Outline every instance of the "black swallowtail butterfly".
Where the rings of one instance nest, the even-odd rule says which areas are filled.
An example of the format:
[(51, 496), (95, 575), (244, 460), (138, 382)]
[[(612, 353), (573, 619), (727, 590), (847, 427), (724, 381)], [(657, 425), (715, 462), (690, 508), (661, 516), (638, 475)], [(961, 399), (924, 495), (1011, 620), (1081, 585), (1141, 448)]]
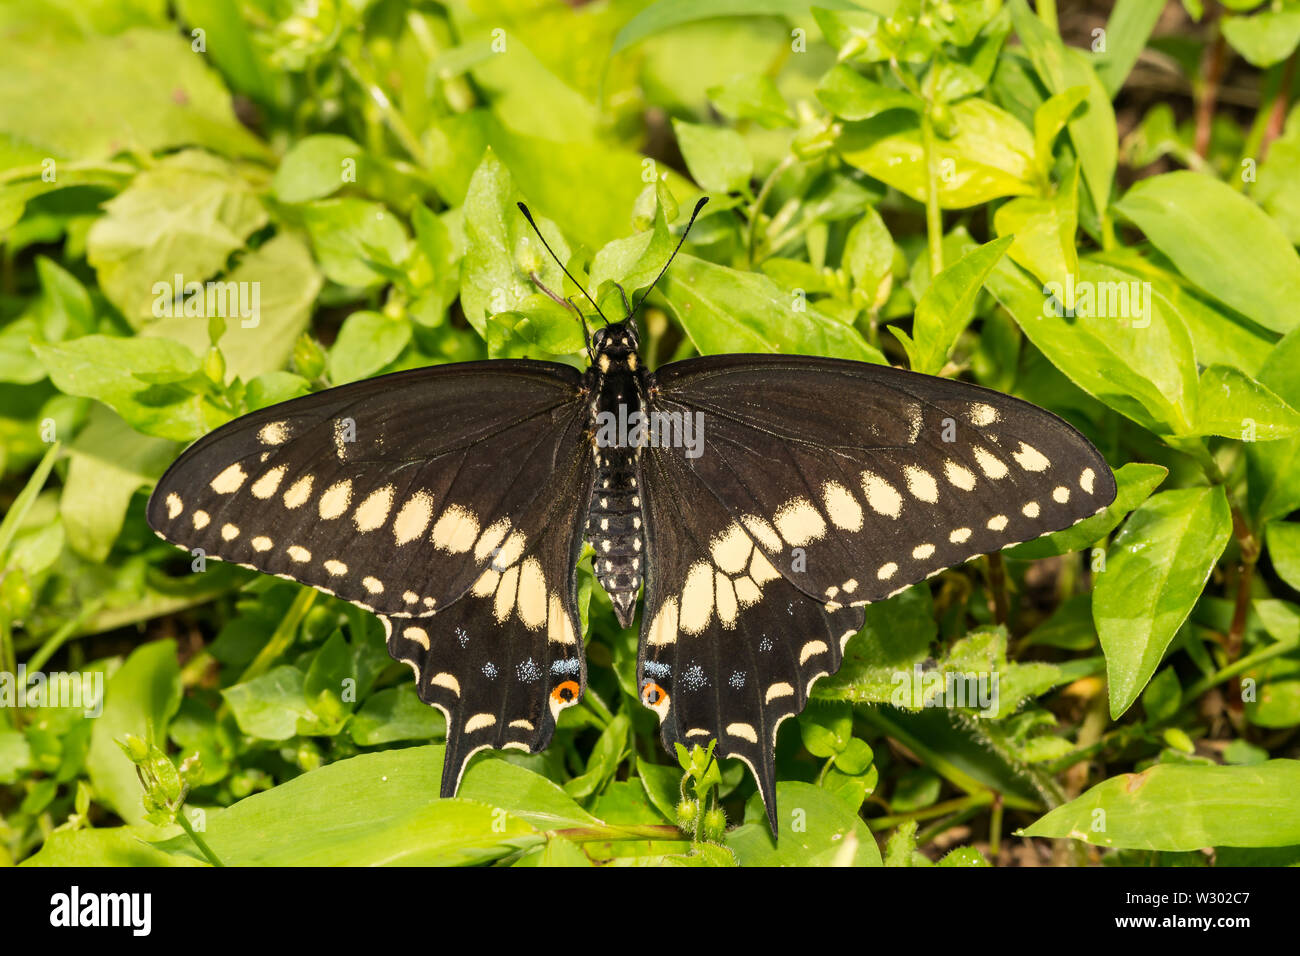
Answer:
[(664, 745), (718, 742), (718, 752), (749, 764), (775, 830), (775, 739), (781, 721), (803, 710), (814, 681), (838, 670), (845, 644), (864, 625), (864, 607), (957, 564), (1070, 525), (1105, 508), (1116, 495), (1113, 474), (1095, 448), (1069, 425), (1039, 407), (977, 386), (872, 364), (795, 355), (723, 355), (683, 360), (651, 372), (640, 363), (634, 307), (623, 320), (594, 331), (586, 371), (543, 361), (499, 360), (420, 368), (330, 389), (242, 416), (197, 441), (167, 471), (148, 502), (148, 520), (162, 538), (209, 555), (311, 585), (376, 613), (387, 628), (389, 653), (414, 669), (419, 696), (448, 718), (442, 796), (454, 795), (469, 757), (488, 747), (538, 751), (549, 743), (560, 711), (580, 699), (587, 679), (576, 601), (576, 566), (585, 537), (594, 548), (593, 568), (625, 628), (632, 624), (638, 590), (645, 584), (637, 675), (642, 702), (659, 716)]

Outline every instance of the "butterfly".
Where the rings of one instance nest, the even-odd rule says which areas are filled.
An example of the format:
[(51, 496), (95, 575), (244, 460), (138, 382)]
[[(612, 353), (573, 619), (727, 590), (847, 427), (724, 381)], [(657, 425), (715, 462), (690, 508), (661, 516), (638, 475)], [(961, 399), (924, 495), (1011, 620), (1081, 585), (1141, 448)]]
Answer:
[(447, 717), (441, 795), (453, 796), (470, 757), (487, 748), (539, 751), (549, 743), (561, 712), (582, 698), (587, 676), (577, 604), (576, 564), (589, 541), (593, 570), (623, 627), (630, 627), (644, 587), (636, 678), (641, 702), (658, 716), (664, 746), (717, 743), (717, 753), (748, 764), (776, 832), (775, 743), (782, 721), (802, 711), (817, 680), (838, 670), (847, 642), (863, 627), (866, 607), (965, 561), (1072, 525), (1108, 506), (1116, 495), (1113, 474), (1098, 451), (1069, 424), (1032, 404), (974, 385), (873, 364), (798, 355), (729, 354), (687, 359), (650, 371), (641, 360), (635, 317), (650, 288), (621, 320), (606, 322), (587, 337), (589, 368), (532, 360), (492, 360), (413, 369), (325, 390), (246, 414), (199, 439), (168, 469), (151, 496), (146, 516), (161, 537), (188, 549), (313, 586), (373, 612), (383, 622), (390, 654), (413, 668), (418, 696)]

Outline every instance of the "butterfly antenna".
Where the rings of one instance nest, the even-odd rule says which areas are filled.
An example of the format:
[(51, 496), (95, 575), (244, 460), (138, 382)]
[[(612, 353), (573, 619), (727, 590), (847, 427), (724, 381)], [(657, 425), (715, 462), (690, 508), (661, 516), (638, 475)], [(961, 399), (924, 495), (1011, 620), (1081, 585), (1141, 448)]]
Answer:
[(522, 202), (517, 202), (517, 206), (521, 211), (547, 251), (557, 263), (568, 278), (573, 282), (592, 305), (607, 326), (610, 322), (600, 309), (598, 305), (581, 284), (574, 278), (565, 265), (554, 252), (549, 245), (537, 226), (527, 206)]
[(629, 314), (629, 319), (637, 312), (642, 304), (666, 272), (680, 250), (689, 232), (701, 210), (708, 201), (708, 196), (703, 196), (697, 203), (675, 249), (655, 279), (642, 295)]

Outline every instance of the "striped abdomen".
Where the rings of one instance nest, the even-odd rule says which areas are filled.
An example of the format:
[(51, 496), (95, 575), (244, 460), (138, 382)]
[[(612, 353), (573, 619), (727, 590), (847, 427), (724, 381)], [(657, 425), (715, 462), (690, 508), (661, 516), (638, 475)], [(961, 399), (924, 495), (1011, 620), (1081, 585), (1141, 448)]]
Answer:
[(621, 448), (598, 449), (598, 468), (588, 512), (586, 536), (596, 552), (593, 565), (598, 581), (610, 597), (622, 626), (631, 626), (636, 599), (641, 584), (644, 561), (643, 519), (641, 499), (636, 476), (637, 463), (635, 450)]

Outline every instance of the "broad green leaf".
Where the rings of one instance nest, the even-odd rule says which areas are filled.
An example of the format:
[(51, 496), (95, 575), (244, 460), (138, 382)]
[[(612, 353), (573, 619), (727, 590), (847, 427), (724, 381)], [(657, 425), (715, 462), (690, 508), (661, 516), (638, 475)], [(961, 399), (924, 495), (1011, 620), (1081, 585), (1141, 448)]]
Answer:
[(261, 104), (277, 105), (287, 90), (269, 63), (269, 51), (258, 45), (253, 27), (245, 18), (237, 0), (179, 0), (176, 6), (182, 21), (193, 30), (204, 30), (207, 52), (224, 77), (230, 80), (233, 90), (244, 93)]
[(86, 426), (68, 446), (69, 465), (60, 502), (60, 511), (69, 547), (91, 561), (103, 561), (108, 555), (122, 528), (131, 499), (136, 491), (155, 482), (175, 457), (179, 449), (173, 442), (140, 434), (107, 407), (97, 405), (92, 410)]
[(1199, 414), (1196, 429), (1202, 435), (1218, 435), (1244, 441), (1272, 441), (1293, 437), (1300, 432), (1300, 414), (1265, 386), (1234, 368), (1213, 364), (1201, 373), (1198, 403)]
[(134, 327), (174, 312), (187, 284), (202, 283), (223, 270), (232, 253), (242, 248), (246, 239), (267, 222), (267, 213), (250, 185), (238, 175), (235, 166), (224, 159), (194, 150), (169, 156), (139, 174), (129, 187), (106, 205), (106, 214), (96, 221), (88, 236), (87, 256), (97, 272), (104, 293)]
[(385, 276), (370, 264), (393, 266), (405, 261), (409, 248), (409, 240), (405, 228), (398, 217), (383, 204), (355, 198), (315, 200), (299, 210), (310, 238), (316, 260), (326, 277), (341, 285), (356, 287), (370, 287), (385, 283)]
[(521, 303), (519, 310), (498, 313), (487, 320), (486, 338), (489, 358), (506, 358), (559, 356), (579, 354), (584, 348), (583, 326), (575, 314), (540, 294), (535, 294)]
[[(1179, 318), (1159, 295), (1145, 296), (1140, 282), (1124, 272), (1085, 260), (1080, 263), (1080, 283), (1051, 283), (1041, 286), (1015, 265), (1003, 260), (990, 272), (985, 286), (1009, 312), (1026, 336), (1064, 375), (1089, 394), (1157, 434), (1180, 435), (1191, 434), (1198, 385), (1192, 344)], [(1073, 293), (1076, 316), (1063, 315), (1063, 300), (1070, 298)]]
[(631, 726), (630, 720), (626, 714), (620, 713), (605, 727), (591, 753), (584, 773), (564, 783), (564, 791), (575, 799), (583, 799), (600, 790), (614, 775), (628, 749)]
[(752, 119), (768, 129), (795, 125), (795, 117), (776, 84), (767, 74), (750, 73), (735, 77), (726, 83), (709, 89), (709, 99), (722, 115), (733, 121)]
[[(533, 828), (552, 829), (587, 825), (597, 822), (545, 778), (499, 759), (480, 759), (468, 767), (456, 800), (438, 800), (443, 747), (427, 746), (365, 754), (332, 763), (208, 815), (204, 836), (218, 857), (227, 865), (458, 865), (488, 862), (525, 847), (542, 844), (545, 838)], [(184, 835), (160, 845), (163, 849), (192, 856), (197, 853)]]
[(1014, 241), (1006, 253), (1011, 259), (1029, 271), (1042, 283), (1064, 282), (1066, 275), (1078, 279), (1078, 255), (1075, 240), (1078, 224), (1077, 167), (1053, 198), (1017, 197), (1000, 206), (993, 217), (998, 236), (1014, 236)]
[(1073, 86), (1050, 97), (1035, 111), (1034, 124), (1035, 155), (1045, 184), (1054, 164), (1053, 145), (1058, 135), (1078, 108), (1088, 97), (1090, 90), (1089, 86)]
[(764, 275), (734, 270), (680, 253), (660, 286), (688, 337), (702, 355), (736, 352), (780, 352), (842, 357), (871, 362), (884, 362), (884, 356), (867, 343), (856, 329), (821, 313), (813, 306), (792, 297)]
[(182, 345), (165, 339), (127, 338), (93, 335), (58, 344), (34, 346), (34, 351), (45, 366), (54, 384), (65, 393), (96, 399), (111, 407), (137, 430), (159, 437), (185, 441), (193, 440), (205, 430), (200, 398), (182, 384), (199, 372), (199, 362), (193, 353)]
[(807, 783), (787, 781), (776, 783), (778, 834), (775, 842), (756, 797), (746, 809), (746, 823), (726, 834), (725, 842), (743, 866), (882, 866), (879, 849), (869, 829), (851, 808), (832, 793)]
[(1052, 94), (1061, 94), (1080, 86), (1088, 89), (1084, 111), (1068, 121), (1069, 132), (1094, 208), (1103, 211), (1109, 206), (1111, 188), (1117, 163), (1118, 135), (1114, 112), (1109, 95), (1083, 52), (1065, 45), (1058, 35), (1033, 14), (1024, 0), (1011, 0), (1010, 9), (1015, 29), (1041, 80)]
[(1187, 171), (1178, 171), (1146, 179), (1133, 186), (1114, 208), (1141, 229), (1190, 282), (1262, 326), (1282, 333), (1300, 325), (1300, 314), (1294, 307), (1300, 299), (1300, 256), (1271, 217), (1247, 198), (1213, 177)]
[(1249, 16), (1225, 15), (1222, 19), (1222, 33), (1227, 42), (1250, 63), (1258, 68), (1267, 68), (1284, 60), (1292, 54), (1300, 43), (1300, 10), (1294, 9), (1264, 10)]
[(1271, 522), (1266, 528), (1266, 544), (1270, 559), (1277, 574), (1293, 588), (1300, 591), (1300, 523), (1279, 522)]
[(856, 703), (896, 703), (902, 700), (900, 674), (905, 679), (928, 656), (930, 645), (938, 634), (929, 589), (915, 586), (892, 599), (867, 605), (864, 629), (846, 645), (843, 664), (836, 673), (818, 681), (813, 688), (814, 697), (831, 700), (846, 700)]
[[(1034, 194), (1033, 138), (1027, 129), (1010, 114), (982, 98), (973, 98), (951, 105), (955, 133), (950, 139), (936, 139), (936, 163), (939, 169), (938, 194), (941, 208), (954, 209), (977, 205), (999, 197)], [(930, 179), (918, 117), (908, 111), (892, 110), (865, 121), (847, 124), (837, 146), (845, 161), (918, 201), (926, 201)]]
[(706, 191), (724, 193), (746, 191), (753, 172), (753, 161), (745, 142), (739, 133), (728, 127), (701, 125), (674, 120), (673, 127), (679, 146), (692, 177)]
[(1005, 236), (981, 246), (941, 272), (931, 281), (916, 308), (912, 337), (908, 337), (893, 325), (889, 327), (904, 345), (913, 371), (936, 375), (945, 364), (949, 353), (972, 316), (975, 300), (987, 276), (1012, 243), (1012, 237)]
[(48, 835), (38, 852), (22, 862), (22, 866), (76, 868), (101, 867), (150, 867), (201, 866), (200, 861), (184, 856), (165, 852), (156, 848), (146, 841), (157, 836), (158, 828), (148, 825), (57, 831)]
[(411, 340), (411, 323), (403, 319), (390, 317), (381, 313), (363, 310), (354, 313), (345, 320), (329, 353), (328, 362), (329, 378), (332, 385), (340, 385), (374, 375), (397, 358)]
[(657, 208), (652, 228), (631, 237), (611, 241), (595, 254), (590, 272), (590, 292), (599, 302), (607, 298), (601, 292), (606, 283), (619, 283), (634, 301), (638, 291), (650, 285), (668, 261), (675, 246), (662, 210)]
[(297, 734), (300, 721), (311, 722), (312, 714), (304, 693), (304, 673), (295, 666), (282, 665), (248, 681), (225, 688), (221, 692), (242, 732), (254, 738), (265, 740), (286, 740)]
[(883, 86), (868, 79), (847, 65), (839, 64), (831, 69), (819, 83), (816, 92), (817, 97), (826, 108), (839, 117), (851, 121), (867, 120), (889, 110), (904, 109), (919, 114), (926, 108), (925, 100), (907, 91)]
[(1160, 663), (1169, 644), (1199, 598), (1207, 580), (1232, 533), (1232, 521), (1223, 488), (1217, 486), (1170, 490), (1154, 495), (1136, 509), (1110, 545), (1106, 572), (1099, 574), (1094, 593), (1093, 612), (1107, 664), (1111, 718), (1118, 718), (1132, 704)]
[(1107, 51), (1094, 62), (1098, 78), (1112, 99), (1117, 95), (1129, 73), (1141, 54), (1154, 27), (1164, 9), (1163, 5), (1144, 0), (1116, 0), (1105, 28)]
[(1145, 500), (1164, 479), (1169, 470), (1159, 465), (1130, 462), (1115, 472), (1117, 491), (1115, 500), (1100, 514), (1091, 516), (1070, 527), (1035, 540), (1024, 543), (1004, 552), (1009, 560), (1031, 560), (1079, 551), (1092, 546), (1117, 527), (1124, 517)]
[(679, 768), (656, 764), (651, 764), (638, 757), (637, 762), (637, 774), (649, 800), (666, 819), (676, 821), (676, 806), (681, 797), (682, 772)]
[(143, 791), (134, 766), (117, 743), (128, 734), (165, 745), (168, 723), (179, 707), (182, 690), (175, 641), (163, 640), (138, 646), (107, 681), (102, 714), (94, 723), (86, 764), (97, 799), (110, 807), (126, 822), (136, 824), (144, 822)]
[(1273, 847), (1300, 843), (1300, 814), (1296, 813), (1296, 794), (1300, 787), (1300, 760), (1273, 760), (1254, 766), (1201, 766), (1159, 764), (1137, 774), (1125, 774), (1105, 780), (1066, 805), (1058, 807), (1021, 832), (1023, 836), (1076, 839), (1100, 846), (1172, 851), (1195, 850), (1210, 846)]
[(5, 53), (0, 70), (0, 139), (22, 144), (34, 163), (44, 156), (62, 159), (105, 159), (122, 152), (150, 153), (192, 144), (226, 156), (268, 157), (269, 151), (235, 118), (230, 96), (203, 56), (195, 54), (176, 29), (131, 29), (110, 37), (53, 30), (41, 16), (34, 16), (23, 23), (6, 25)]
[(1284, 234), (1293, 244), (1300, 244), (1300, 103), (1291, 109), (1282, 134), (1269, 145), (1267, 156), (1259, 167), (1253, 197), (1272, 217)]
[[(1247, 444), (1248, 480), (1248, 496), (1257, 527), (1284, 516), (1300, 507), (1300, 442), (1292, 441)], [(1300, 408), (1300, 352), (1300, 329), (1295, 329), (1275, 346), (1256, 376), (1257, 380), (1293, 408)]]
[[(493, 152), (488, 152), (474, 175), (465, 204), (464, 218), (467, 246), (461, 269), (461, 301), (467, 320), (485, 339), (488, 316), (516, 309), (539, 292), (529, 275), (534, 274), (553, 292), (565, 296), (564, 273), (537, 240), (517, 206), (517, 193), (510, 173)], [(569, 260), (569, 248), (555, 225), (538, 216), (537, 224), (552, 249), (563, 260)]]
[(360, 146), (348, 137), (334, 134), (317, 134), (296, 141), (285, 155), (272, 180), (272, 190), (280, 201), (294, 203), (328, 197), (348, 183), (357, 183), (362, 173), (361, 165), (366, 155)]
[[(718, 17), (749, 17), (767, 15), (806, 14), (809, 5), (801, 0), (713, 0), (705, 5), (693, 0), (659, 0), (638, 13), (618, 32), (610, 53), (611, 58), (645, 38), (685, 23)], [(834, 10), (853, 10), (858, 9), (846, 0), (818, 0), (817, 7)]]
[(892, 286), (892, 268), (895, 246), (889, 231), (876, 207), (869, 207), (849, 231), (845, 239), (842, 266), (852, 281), (855, 292), (865, 295), (868, 308), (877, 309), (884, 305)]
[[(295, 232), (283, 231), (253, 251), (241, 257), (236, 267), (218, 281), (225, 290), (227, 319), (225, 331), (218, 343), (225, 361), (227, 382), (237, 377), (246, 380), (281, 369), (288, 361), (298, 336), (306, 328), (323, 282), (305, 242)], [(140, 335), (169, 339), (182, 343), (198, 356), (206, 353), (209, 343), (207, 324), (202, 318), (180, 316), (158, 320), (142, 328)]]

